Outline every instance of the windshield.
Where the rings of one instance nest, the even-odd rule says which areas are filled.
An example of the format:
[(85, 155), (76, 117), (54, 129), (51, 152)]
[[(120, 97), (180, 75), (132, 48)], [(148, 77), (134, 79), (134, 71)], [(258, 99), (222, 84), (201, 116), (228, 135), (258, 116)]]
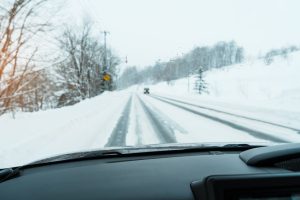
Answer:
[(0, 168), (19, 166), (38, 160), (69, 153), (107, 149), (133, 147), (147, 149), (180, 145), (192, 146), (210, 144), (252, 144), (275, 145), (281, 143), (300, 142), (300, 27), (298, 26), (300, 17), (300, 1), (292, 0), (123, 0), (0, 0)]

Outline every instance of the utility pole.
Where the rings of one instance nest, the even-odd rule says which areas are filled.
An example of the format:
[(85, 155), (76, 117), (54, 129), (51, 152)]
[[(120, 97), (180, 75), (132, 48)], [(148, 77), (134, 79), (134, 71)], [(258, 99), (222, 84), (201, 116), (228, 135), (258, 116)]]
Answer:
[(109, 34), (109, 32), (107, 31), (103, 31), (104, 37), (104, 66), (105, 64), (104, 69), (104, 71), (108, 71), (109, 67), (108, 65), (107, 52), (107, 40), (106, 42), (107, 38), (107, 34)]

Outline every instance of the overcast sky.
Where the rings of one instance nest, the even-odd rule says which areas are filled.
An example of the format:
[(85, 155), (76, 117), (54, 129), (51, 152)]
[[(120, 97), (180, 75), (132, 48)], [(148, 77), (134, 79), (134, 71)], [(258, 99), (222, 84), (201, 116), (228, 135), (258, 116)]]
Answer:
[(164, 61), (186, 52), (199, 45), (210, 45), (222, 40), (234, 40), (239, 44), (245, 47), (247, 54), (256, 55), (269, 49), (293, 44), (300, 45), (300, 28), (299, 24), (300, 14), (300, 0), (69, 0), (68, 5), (70, 19), (80, 18), (87, 16), (97, 22), (99, 30), (107, 30), (111, 33), (108, 38), (109, 45), (122, 57), (128, 56), (129, 65), (134, 65), (143, 66), (153, 64), (156, 60), (160, 59)]

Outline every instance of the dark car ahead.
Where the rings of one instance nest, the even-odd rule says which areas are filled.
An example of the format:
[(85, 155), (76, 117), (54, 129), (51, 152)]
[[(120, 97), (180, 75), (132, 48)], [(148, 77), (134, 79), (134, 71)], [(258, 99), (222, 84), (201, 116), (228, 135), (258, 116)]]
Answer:
[(150, 94), (150, 89), (148, 88), (144, 88), (144, 94)]

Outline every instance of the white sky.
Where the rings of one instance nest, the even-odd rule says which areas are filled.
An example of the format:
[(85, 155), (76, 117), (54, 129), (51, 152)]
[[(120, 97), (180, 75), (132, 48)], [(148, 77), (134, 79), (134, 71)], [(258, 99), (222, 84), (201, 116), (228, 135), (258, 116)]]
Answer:
[(299, 24), (300, 14), (300, 0), (70, 0), (67, 4), (69, 11), (69, 16), (72, 20), (88, 16), (99, 24), (96, 28), (108, 30), (110, 34), (108, 38), (109, 45), (122, 57), (128, 56), (129, 65), (134, 65), (143, 66), (153, 64), (157, 59), (166, 60), (186, 52), (199, 45), (213, 44), (222, 40), (234, 40), (239, 44), (245, 47), (247, 54), (256, 55), (269, 49), (293, 44), (300, 45), (300, 28)]

